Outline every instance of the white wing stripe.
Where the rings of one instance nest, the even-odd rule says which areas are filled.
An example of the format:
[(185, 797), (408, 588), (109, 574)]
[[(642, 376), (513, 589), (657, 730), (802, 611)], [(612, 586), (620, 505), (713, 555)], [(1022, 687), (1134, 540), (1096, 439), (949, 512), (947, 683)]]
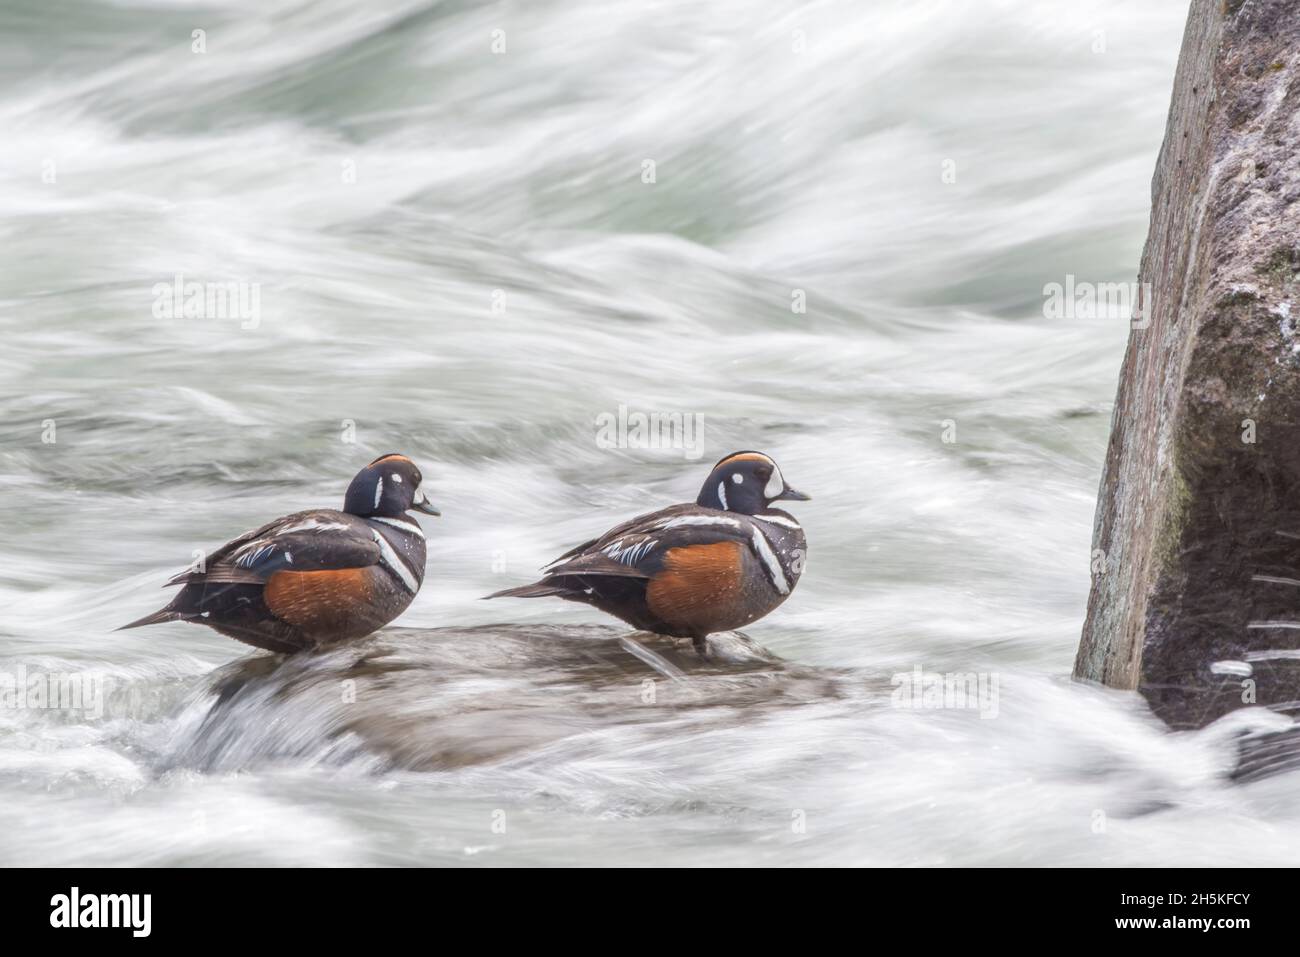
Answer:
[(274, 543), (264, 544), (264, 540), (258, 540), (241, 549), (235, 563), (239, 566), (250, 568), (274, 551), (276, 547)]
[(666, 529), (675, 527), (696, 525), (707, 526), (711, 525), (737, 528), (741, 527), (739, 522), (733, 519), (721, 516), (689, 515), (674, 518), (658, 523), (659, 528)]
[(602, 552), (612, 559), (628, 566), (635, 566), (637, 562), (652, 550), (656, 544), (655, 539), (647, 539), (639, 543), (623, 546), (623, 539), (619, 539), (605, 548)]
[(275, 530), (275, 534), (287, 534), (304, 531), (346, 530), (352, 527), (345, 523), (324, 521), (314, 518), (310, 518), (296, 524)]

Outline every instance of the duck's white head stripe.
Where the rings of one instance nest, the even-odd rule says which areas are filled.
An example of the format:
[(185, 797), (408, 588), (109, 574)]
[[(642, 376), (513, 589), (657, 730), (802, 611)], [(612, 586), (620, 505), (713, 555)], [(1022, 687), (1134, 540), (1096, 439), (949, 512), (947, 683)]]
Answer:
[(384, 484), (383, 478), (382, 477), (378, 479), (376, 486), (376, 491), (374, 501), (374, 508), (378, 508), (383, 494)]
[[(772, 458), (764, 453), (754, 452), (741, 452), (722, 460), (714, 468), (719, 468), (728, 463), (747, 461), (763, 463), (771, 466), (772, 472), (763, 492), (767, 499), (775, 499), (784, 491), (785, 485), (779, 468)], [(740, 480), (733, 476), (733, 480), (740, 481)]]
[(719, 482), (718, 487), (718, 495), (721, 505), (724, 510), (729, 508), (725, 487), (725, 482)]
[(411, 570), (379, 531), (372, 529), (372, 535), (379, 547), (381, 555), (381, 563), (397, 575), (405, 587), (413, 594), (419, 590), (419, 583)]
[(774, 586), (780, 594), (788, 594), (790, 589), (784, 570), (763, 533), (758, 527), (754, 527), (752, 541), (756, 552), (765, 566)]

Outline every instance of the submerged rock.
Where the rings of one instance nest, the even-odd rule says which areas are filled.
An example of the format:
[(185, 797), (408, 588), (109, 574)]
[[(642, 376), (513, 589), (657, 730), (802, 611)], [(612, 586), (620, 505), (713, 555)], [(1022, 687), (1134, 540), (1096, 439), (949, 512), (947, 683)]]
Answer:
[(250, 655), (219, 670), (195, 692), (162, 756), (164, 767), (238, 771), (267, 762), (358, 764), (378, 770), (447, 770), (506, 760), (525, 760), (557, 742), (625, 727), (657, 726), (669, 738), (690, 730), (755, 720), (775, 710), (833, 699), (863, 679), (785, 663), (737, 632), (710, 636), (711, 659), (703, 662), (687, 643), (605, 626), (500, 626), (422, 629), (390, 628), (346, 648), (310, 656)]
[(1300, 338), (1297, 334), (1300, 256), (1300, 8), (1291, 0), (1192, 0), (1165, 136), (1154, 178), (1150, 229), (1141, 264), (1142, 316), (1136, 317), (1124, 360), (1096, 517), (1092, 589), (1075, 676), (1142, 692), (1157, 715), (1174, 727), (1199, 727), (1234, 709), (1256, 703), (1284, 714), (1300, 709)]

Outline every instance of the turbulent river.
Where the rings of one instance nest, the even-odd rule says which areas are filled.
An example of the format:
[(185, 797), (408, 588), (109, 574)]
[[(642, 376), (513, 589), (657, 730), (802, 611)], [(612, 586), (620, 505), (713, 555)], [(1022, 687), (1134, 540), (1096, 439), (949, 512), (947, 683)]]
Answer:
[[(572, 0), (519, 3), (11, 0), (0, 8), (0, 323), (0, 496), (0, 671), (36, 682), (67, 675), (102, 693), (70, 709), (11, 692), (0, 718), (0, 864), (1190, 864), (1289, 863), (1300, 832), (1294, 775), (1230, 785), (1231, 728), (1169, 733), (1137, 698), (1069, 680), (1088, 591), (1092, 513), (1128, 320), (1103, 310), (1063, 316), (1044, 306), (1047, 285), (1134, 280), (1187, 2), (675, 2), (648, 5)], [(165, 602), (164, 579), (236, 534), (291, 510), (338, 505), (354, 471), (388, 450), (412, 455), (443, 518), (429, 519), (428, 579), (409, 612), (368, 641), (312, 658), (276, 659), (190, 624), (113, 631)], [(626, 517), (693, 498), (714, 459), (746, 447), (767, 450), (812, 501), (790, 505), (809, 535), (808, 567), (789, 602), (739, 635), (720, 636), (709, 662), (576, 604), (478, 598), (535, 577), (538, 565)], [(662, 449), (608, 435), (597, 423), (655, 413), (693, 426)], [(899, 697), (916, 674), (971, 678), (968, 706)], [(191, 313), (184, 292), (192, 283), (230, 295)]]

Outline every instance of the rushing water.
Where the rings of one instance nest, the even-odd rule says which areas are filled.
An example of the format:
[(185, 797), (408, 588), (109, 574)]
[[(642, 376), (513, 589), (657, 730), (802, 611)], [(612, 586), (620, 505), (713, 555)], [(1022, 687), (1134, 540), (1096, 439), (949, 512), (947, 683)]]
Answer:
[[(1132, 696), (1069, 681), (1088, 586), (1091, 519), (1126, 323), (1122, 317), (1044, 317), (1045, 283), (1133, 280), (1187, 2), (826, 2), (518, 3), (10, 0), (0, 8), (1, 484), (0, 667), (104, 681), (103, 710), (0, 709), (0, 862), (178, 864), (1171, 863), (1290, 861), (1300, 830), (1293, 775), (1230, 786), (1231, 728), (1172, 735)], [(357, 647), (284, 663), (192, 625), (112, 631), (166, 601), (159, 584), (201, 551), (286, 511), (339, 503), (350, 475), (374, 455), (398, 449), (416, 458), (444, 518), (432, 520), (426, 588), (397, 624)], [(665, 640), (638, 639), (665, 662), (652, 669), (615, 621), (561, 601), (478, 600), (623, 517), (693, 497), (714, 458), (737, 448), (764, 448), (814, 501), (793, 505), (810, 538), (808, 568), (791, 601), (703, 662)], [(678, 449), (605, 448), (596, 420), (622, 407), (703, 422), (702, 443)], [(983, 710), (898, 708), (893, 676), (915, 670), (980, 675)], [(167, 317), (166, 287), (180, 282), (239, 283), (246, 314)]]

